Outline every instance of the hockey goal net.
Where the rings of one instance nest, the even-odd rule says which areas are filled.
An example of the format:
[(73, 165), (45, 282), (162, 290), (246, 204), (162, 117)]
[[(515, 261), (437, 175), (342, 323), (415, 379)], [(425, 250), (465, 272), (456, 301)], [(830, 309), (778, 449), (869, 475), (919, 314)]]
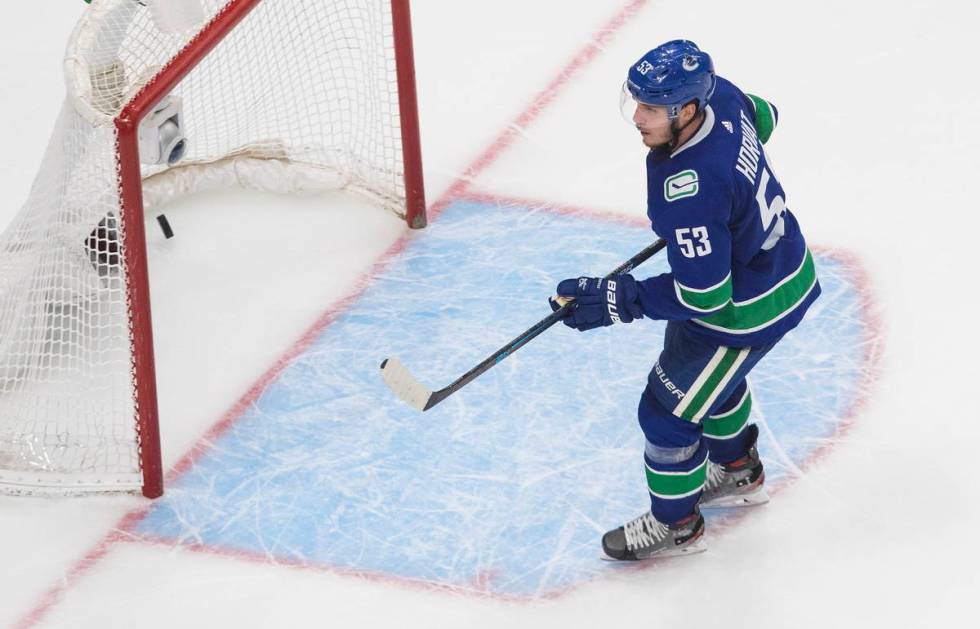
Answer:
[(414, 228), (425, 225), (408, 0), (94, 0), (75, 29), (65, 57), (67, 97), (28, 201), (0, 238), (0, 491), (7, 493), (73, 493), (140, 490), (151, 498), (163, 492), (144, 226), (144, 209), (200, 188), (229, 185), (283, 192), (347, 189), (403, 216)]

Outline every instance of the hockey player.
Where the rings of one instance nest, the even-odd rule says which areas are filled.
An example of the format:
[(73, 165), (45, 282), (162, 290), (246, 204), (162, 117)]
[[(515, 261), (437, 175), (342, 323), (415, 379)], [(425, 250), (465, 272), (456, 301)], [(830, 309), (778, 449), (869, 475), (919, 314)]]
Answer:
[(743, 506), (767, 502), (763, 469), (756, 447), (758, 428), (748, 422), (752, 399), (745, 377), (764, 355), (798, 323), (820, 292), (813, 261), (795, 217), (786, 209), (784, 192), (762, 148), (777, 123), (777, 110), (765, 100), (745, 93), (715, 74), (711, 57), (690, 41), (672, 40), (650, 51), (629, 69), (622, 96), (623, 107), (647, 147), (648, 214), (654, 231), (665, 240), (670, 272), (639, 281), (630, 275), (568, 279), (558, 283), (557, 294), (577, 302), (563, 323), (580, 331), (646, 317), (668, 321), (663, 349), (639, 401), (638, 418), (646, 440), (644, 457), (651, 510), (603, 536), (604, 554), (620, 561), (704, 551), (704, 520), (698, 507)]

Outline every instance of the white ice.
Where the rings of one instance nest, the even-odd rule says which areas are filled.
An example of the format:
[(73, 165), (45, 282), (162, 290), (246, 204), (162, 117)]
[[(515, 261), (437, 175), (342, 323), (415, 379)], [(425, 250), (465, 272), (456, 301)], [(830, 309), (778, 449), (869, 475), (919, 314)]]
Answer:
[[(806, 475), (737, 525), (711, 538), (709, 553), (591, 583), (555, 600), (512, 603), (413, 588), (342, 574), (261, 564), (173, 547), (102, 543), (115, 525), (142, 498), (34, 499), (0, 497), (0, 626), (17, 626), (35, 609), (45, 609), (36, 626), (53, 627), (539, 627), (725, 626), (730, 627), (972, 627), (975, 622), (980, 491), (972, 478), (980, 433), (972, 325), (976, 296), (975, 236), (980, 226), (971, 187), (980, 166), (980, 90), (975, 75), (980, 8), (974, 3), (902, 1), (794, 3), (771, 0), (681, 2), (609, 0), (461, 1), (415, 0), (413, 7), (427, 193), (432, 204), (465, 175), (475, 191), (640, 217), (644, 214), (643, 148), (616, 111), (617, 92), (627, 65), (655, 43), (678, 37), (692, 38), (713, 54), (719, 73), (779, 105), (781, 122), (768, 148), (810, 242), (855, 253), (867, 271), (880, 312), (880, 365), (870, 397), (848, 434)], [(338, 198), (328, 202), (227, 193), (197, 197), (166, 209), (178, 237), (166, 243), (151, 229), (151, 261), (165, 466), (176, 464), (321, 314), (357, 289), (360, 278), (405, 229), (393, 216)], [(62, 98), (60, 59), (67, 36), (85, 4), (5, 2), (0, 9), (0, 82), (3, 86), (0, 178), (5, 194), (0, 223), (7, 223), (26, 197)], [(550, 92), (529, 124), (516, 119), (618, 13), (626, 21)], [(464, 171), (508, 127), (513, 141), (478, 172)], [(288, 239), (291, 257), (255, 256), (256, 247)]]

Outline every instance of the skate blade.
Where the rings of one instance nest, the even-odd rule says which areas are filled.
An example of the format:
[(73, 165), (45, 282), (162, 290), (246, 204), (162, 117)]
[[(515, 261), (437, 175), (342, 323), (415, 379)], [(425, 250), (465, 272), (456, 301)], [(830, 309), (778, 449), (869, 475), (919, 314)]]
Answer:
[(756, 489), (747, 493), (722, 497), (708, 502), (702, 502), (698, 504), (702, 508), (718, 508), (741, 507), (749, 507), (756, 506), (767, 503), (770, 499), (769, 495), (764, 486), (761, 486)]
[(609, 556), (604, 553), (600, 553), (600, 559), (613, 563), (629, 564), (654, 559), (695, 554), (704, 552), (709, 548), (703, 535), (695, 541), (680, 548), (665, 550), (653, 555), (639, 559), (633, 560), (627, 560), (617, 559)]
[(690, 555), (704, 552), (709, 548), (703, 535), (693, 542), (679, 548), (669, 550), (654, 556), (657, 557), (668, 557), (684, 555)]

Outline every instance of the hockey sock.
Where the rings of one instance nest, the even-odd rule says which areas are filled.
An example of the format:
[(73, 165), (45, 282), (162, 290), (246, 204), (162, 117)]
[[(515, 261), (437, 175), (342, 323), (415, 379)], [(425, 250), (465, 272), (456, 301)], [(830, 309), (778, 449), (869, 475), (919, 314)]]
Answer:
[[(676, 462), (666, 460), (654, 461), (649, 455), (666, 448), (648, 448), (644, 456), (648, 488), (651, 499), (651, 511), (658, 521), (665, 524), (673, 524), (683, 519), (692, 513), (699, 500), (706, 476), (707, 462), (707, 445), (702, 441), (687, 460)], [(668, 455), (664, 459), (676, 459), (676, 457)], [(678, 450), (682, 448), (671, 448)]]
[(744, 381), (719, 409), (715, 414), (710, 415), (703, 420), (703, 434), (709, 450), (709, 456), (712, 462), (721, 464), (728, 463), (746, 455), (751, 445), (746, 429), (752, 405), (752, 395)]

